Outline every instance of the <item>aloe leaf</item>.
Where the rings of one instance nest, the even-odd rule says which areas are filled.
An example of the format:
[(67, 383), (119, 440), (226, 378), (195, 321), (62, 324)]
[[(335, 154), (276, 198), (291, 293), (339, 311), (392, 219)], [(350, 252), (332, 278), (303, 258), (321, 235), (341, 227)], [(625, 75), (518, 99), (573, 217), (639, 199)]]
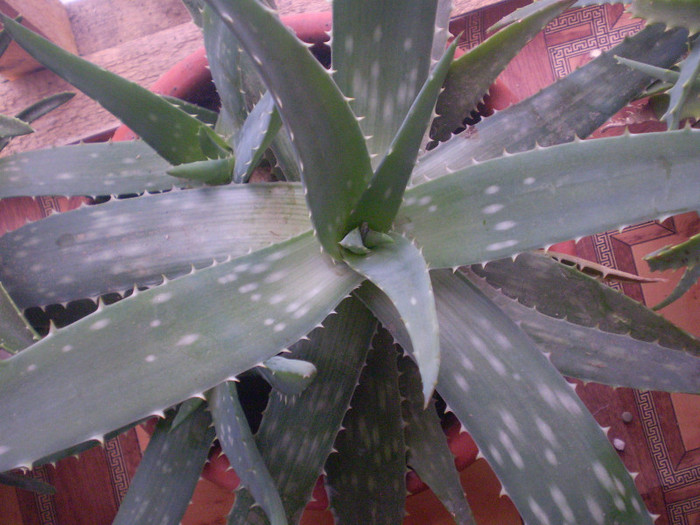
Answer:
[(247, 181), (260, 160), (263, 154), (277, 134), (282, 124), (271, 94), (267, 92), (258, 102), (243, 125), (239, 134), (235, 149), (236, 164), (234, 171), (234, 181), (239, 183)]
[(438, 387), (443, 399), (467, 429), (498, 476), (505, 490), (527, 523), (590, 523), (651, 524), (652, 520), (645, 508), (632, 479), (599, 426), (564, 379), (512, 321), (478, 291), (462, 276), (446, 271), (436, 271), (432, 273), (438, 311), (442, 322), (441, 345), (444, 361)]
[(173, 165), (207, 159), (201, 149), (197, 136), (201, 132), (213, 137), (214, 132), (195, 118), (180, 110), (162, 98), (136, 84), (103, 69), (65, 51), (27, 29), (3, 16), (3, 24), (17, 42), (31, 55), (46, 67), (97, 101), (126, 124), (165, 159)]
[(433, 122), (431, 129), (431, 138), (443, 141), (448, 139), (454, 130), (462, 126), (462, 122), (479, 103), (490, 86), (507, 65), (525, 45), (541, 31), (554, 18), (570, 7), (574, 0), (547, 0), (533, 3), (514, 12), (511, 16), (520, 11), (537, 6), (542, 8), (535, 12), (516, 17), (513, 24), (492, 36), (453, 62), (448, 73), (444, 88), (438, 100), (436, 110), (437, 116)]
[(428, 75), (432, 45), (435, 32), (437, 0), (427, 0), (419, 2), (405, 2), (400, 5), (388, 0), (369, 0), (361, 2), (354, 0), (337, 0), (333, 6), (333, 25), (332, 56), (335, 81), (345, 95), (354, 99), (351, 103), (354, 113), (361, 118), (360, 126), (367, 139), (367, 148), (373, 157), (373, 166), (377, 167), (389, 149), (414, 100)]
[(242, 408), (235, 389), (235, 384), (226, 382), (215, 387), (208, 397), (217, 436), (223, 450), (240, 479), (242, 484), (254, 498), (257, 505), (261, 507), (267, 516), (271, 525), (286, 525), (287, 521), (282, 501), (271, 476), (258, 449)]
[[(216, 258), (236, 257), (307, 231), (310, 227), (301, 187), (288, 184), (265, 184), (261, 185), (239, 185), (148, 195), (135, 199), (116, 200), (52, 216), (19, 229), (0, 237), (0, 278), (20, 308), (43, 305), (129, 290), (135, 285), (151, 285), (161, 281), (163, 275), (174, 277), (189, 272), (194, 264), (198, 268), (209, 265)], [(55, 261), (55, 265), (48, 265), (47, 260)]]
[(449, 448), (432, 400), (427, 408), (424, 408), (421, 390), (420, 374), (416, 366), (410, 358), (403, 356), (398, 361), (400, 391), (404, 401), (402, 405), (403, 418), (407, 425), (404, 430), (405, 439), (408, 451), (408, 463), (424, 482), (428, 484), (445, 506), (458, 525), (476, 525), (475, 521), (464, 494), (454, 461), (454, 457)]
[(177, 177), (204, 183), (208, 185), (221, 185), (230, 183), (233, 178), (233, 173), (235, 161), (234, 157), (221, 158), (211, 159), (178, 165), (168, 170), (167, 174)]
[(27, 123), (17, 118), (4, 115), (0, 115), (0, 138), (4, 139), (28, 134), (34, 131)]
[(258, 71), (272, 94), (279, 112), (288, 129), (298, 155), (312, 220), (319, 240), (325, 251), (336, 258), (340, 256), (338, 243), (350, 229), (347, 224), (350, 214), (368, 183), (371, 173), (369, 158), (360, 128), (348, 104), (329, 75), (313, 57), (302, 43), (283, 26), (273, 11), (254, 0), (206, 0), (219, 14), (228, 27), (237, 37), (258, 66)]
[(378, 167), (368, 187), (363, 194), (350, 219), (352, 224), (367, 222), (371, 229), (378, 232), (388, 231), (392, 224), (403, 197), (406, 186), (410, 178), (424, 133), (432, 114), (436, 99), (443, 83), (456, 48), (457, 41), (455, 40), (432, 71), (415, 100), (384, 157)]
[(39, 336), (27, 321), (14, 303), (2, 284), (0, 282), (0, 347), (9, 353), (14, 354), (29, 346), (39, 339)]
[(595, 327), (607, 332), (630, 336), (638, 341), (655, 342), (670, 349), (680, 350), (700, 358), (700, 342), (659, 315), (637, 302), (591, 278), (567, 266), (559, 264), (541, 255), (525, 253), (518, 256), (515, 262), (508, 260), (493, 261), (482, 268), (474, 267), (473, 271), (486, 279), (491, 286), (501, 289), (503, 293), (530, 308), (535, 307), (539, 313), (556, 318), (566, 318), (569, 322), (582, 326)]
[[(433, 294), (427, 266), (420, 252), (408, 239), (396, 234), (390, 234), (395, 243), (380, 246), (363, 256), (346, 252), (344, 259), (353, 269), (367, 278), (383, 291), (397, 307), (412, 341), (413, 356), (420, 370), (423, 386), (424, 401), (427, 405), (433, 393), (440, 365), (438, 330)], [(412, 283), (409, 288), (405, 283)]]
[(211, 417), (202, 405), (176, 429), (170, 430), (172, 417), (159, 422), (151, 438), (127, 493), (120, 506), (114, 525), (131, 525), (177, 523), (181, 520), (187, 508), (214, 438), (214, 432), (211, 426)]
[(173, 177), (165, 173), (171, 166), (142, 141), (113, 143), (84, 144), (18, 153), (14, 155), (0, 158), (0, 197), (56, 195), (71, 196), (123, 194), (141, 193), (145, 191), (162, 191), (195, 185), (194, 183)]
[[(697, 78), (700, 73), (700, 41), (696, 39), (694, 42), (688, 55), (680, 65), (680, 72), (678, 80), (669, 91), (670, 99), (668, 108), (662, 119), (666, 120), (670, 129), (677, 129), (680, 125), (681, 116), (683, 108), (694, 89)], [(700, 9), (698, 12), (698, 27), (700, 30)]]
[(641, 72), (649, 76), (672, 84), (677, 82), (680, 75), (679, 71), (675, 71), (650, 65), (643, 62), (628, 59), (621, 57), (615, 57), (620, 64), (625, 65), (633, 69)]
[(576, 136), (585, 138), (627, 103), (649, 83), (649, 77), (637, 72), (633, 72), (618, 63), (615, 56), (644, 61), (662, 67), (670, 67), (686, 49), (687, 31), (679, 29), (665, 33), (663, 28), (657, 25), (645, 29), (634, 36), (626, 39), (616, 47), (531, 97), (482, 121), (472, 129), (440, 145), (420, 158), (412, 178), (414, 184), (451, 173), (466, 166), (475, 158), (480, 160), (501, 156), (505, 150), (512, 152), (532, 149), (538, 144), (546, 146), (572, 141)]
[[(334, 264), (318, 251), (318, 244), (311, 234), (307, 233), (243, 257), (196, 272), (102, 308), (65, 328), (60, 329), (11, 358), (0, 362), (0, 418), (4, 422), (0, 430), (0, 471), (30, 464), (35, 459), (95, 437), (195, 396), (267, 359), (303, 336), (314, 326), (359, 283), (360, 277), (343, 265)], [(111, 370), (99, 381), (95, 381), (94, 370)], [(107, 403), (118, 391), (120, 403)]]
[(375, 337), (348, 412), (343, 421), (344, 430), (337, 436), (334, 447), (337, 451), (329, 456), (326, 462), (326, 481), (332, 507), (337, 525), (365, 523), (389, 524), (400, 523), (404, 517), (406, 465), (398, 381), (397, 352), (389, 332), (381, 331)]
[(210, 126), (214, 126), (217, 122), (219, 113), (217, 112), (190, 102), (174, 97), (160, 94), (160, 97), (194, 117), (199, 121)]
[(700, 234), (692, 237), (688, 240), (675, 246), (665, 247), (650, 254), (644, 258), (652, 271), (661, 271), (671, 269), (677, 269), (687, 265), (687, 270), (674, 290), (664, 301), (654, 306), (653, 310), (658, 310), (670, 304), (679, 298), (693, 286), (700, 277)]
[(617, 281), (635, 283), (652, 283), (664, 281), (664, 279), (643, 277), (635, 274), (623, 271), (590, 261), (584, 258), (548, 250), (544, 254), (561, 263), (575, 268), (582, 273), (604, 280)]
[(668, 28), (675, 27), (682, 27), (687, 29), (692, 33), (697, 33), (700, 29), (700, 6), (697, 2), (682, 0), (633, 0), (630, 7), (630, 11), (634, 16), (642, 18), (646, 20), (648, 24), (659, 23), (665, 24)]
[(61, 92), (44, 98), (41, 100), (25, 108), (16, 115), (17, 118), (27, 123), (31, 123), (57, 108), (69, 101), (75, 96), (75, 93), (69, 92)]
[(0, 56), (5, 53), (12, 41), (12, 37), (10, 36), (8, 32), (4, 30), (0, 30)]
[(2, 473), (0, 471), (0, 485), (12, 486), (39, 494), (52, 495), (56, 493), (55, 487), (38, 479), (8, 472)]
[[(296, 343), (292, 349), (292, 357), (313, 363), (319, 372), (316, 379), (302, 394), (292, 397), (273, 391), (256, 438), (259, 447), (281, 493), (289, 521), (296, 523), (308, 501), (338, 432), (349, 405), (376, 328), (376, 319), (357, 300), (350, 298), (339, 304), (336, 315), (331, 315), (324, 320), (323, 327), (309, 333), (309, 339)], [(246, 503), (246, 491), (239, 491), (228, 523), (242, 523), (257, 511)], [(289, 446), (294, 442), (301, 446)]]
[[(553, 365), (564, 375), (587, 381), (632, 388), (694, 393), (700, 392), (700, 343), (668, 322), (631, 300), (594, 281), (543, 263), (536, 256), (522, 254), (513, 264), (510, 260), (491, 263), (469, 275), (475, 285), (526, 332), (549, 357)], [(626, 331), (624, 326), (635, 326), (640, 322), (647, 322), (643, 333)], [(521, 285), (515, 281), (526, 282), (526, 293), (518, 289)], [(478, 274), (482, 274), (487, 281), (479, 280)], [(585, 303), (585, 298), (596, 302)], [(579, 293), (581, 299), (571, 294)], [(590, 305), (597, 305), (597, 311)]]
[[(576, 142), (520, 153), (483, 162), (408, 190), (395, 224), (398, 232), (411, 236), (422, 249), (430, 268), (457, 266), (497, 259), (530, 249), (592, 233), (616, 228), (669, 214), (695, 210), (698, 206), (698, 193), (687, 190), (697, 184), (697, 164), (700, 147), (700, 133), (689, 130), (635, 135)], [(590, 199), (591, 188), (596, 188), (597, 199)]]
[(307, 361), (295, 359), (289, 359), (279, 356), (274, 356), (264, 362), (262, 366), (256, 368), (260, 375), (276, 390), (282, 394), (289, 396), (294, 396), (300, 394), (312, 383), (316, 376), (317, 370), (313, 364)]
[(171, 432), (177, 428), (191, 416), (205, 401), (202, 398), (196, 397), (187, 400), (180, 404), (169, 428), (169, 432)]

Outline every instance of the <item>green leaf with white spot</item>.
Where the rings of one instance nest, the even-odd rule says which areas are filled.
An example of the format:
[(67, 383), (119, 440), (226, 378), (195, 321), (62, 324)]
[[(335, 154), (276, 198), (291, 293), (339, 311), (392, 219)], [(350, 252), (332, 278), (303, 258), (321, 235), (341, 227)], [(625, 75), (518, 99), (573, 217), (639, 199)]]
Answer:
[(474, 268), (470, 278), (479, 289), (526, 332), (549, 357), (552, 363), (563, 375), (605, 384), (639, 389), (696, 393), (700, 392), (700, 342), (640, 304), (597, 281), (535, 254), (521, 254), (514, 262), (509, 259), (491, 262), (483, 268)]
[(18, 153), (14, 155), (0, 158), (0, 197), (56, 195), (71, 196), (125, 194), (142, 193), (146, 191), (161, 191), (198, 185), (193, 182), (175, 178), (166, 173), (171, 166), (146, 144), (140, 141), (126, 142), (84, 144)]
[[(193, 397), (271, 357), (307, 333), (360, 282), (361, 278), (344, 265), (336, 264), (319, 252), (317, 242), (310, 232), (248, 255), (195, 272), (102, 308), (65, 328), (60, 329), (9, 359), (0, 362), (0, 417), (4, 422), (0, 430), (0, 471), (31, 464), (37, 458), (91, 439)], [(111, 370), (97, 381), (94, 370)], [(120, 403), (110, 403), (115, 391), (120, 392)]]
[(274, 356), (264, 362), (262, 366), (256, 368), (256, 370), (273, 388), (282, 394), (289, 396), (297, 395), (304, 391), (315, 379), (317, 371), (316, 367), (311, 363), (307, 361), (295, 359), (289, 359), (279, 356)]
[(402, 408), (403, 418), (406, 423), (404, 433), (408, 454), (407, 463), (425, 483), (427, 483), (459, 525), (476, 525), (474, 518), (465, 496), (455, 465), (454, 457), (449, 449), (433, 400), (425, 409), (421, 392), (420, 374), (414, 362), (408, 356), (402, 356), (398, 362), (400, 391), (403, 398)]
[(643, 61), (662, 67), (670, 67), (686, 51), (687, 31), (679, 29), (665, 33), (663, 27), (652, 26), (625, 40), (611, 50), (529, 98), (482, 121), (472, 128), (444, 143), (420, 157), (411, 180), (416, 184), (442, 176), (464, 168), (475, 158), (479, 160), (501, 156), (505, 150), (512, 153), (535, 148), (536, 144), (547, 146), (572, 141), (576, 136), (585, 137), (602, 125), (648, 85), (650, 77), (638, 72), (631, 72), (616, 61), (616, 55)]
[(257, 505), (261, 507), (267, 516), (271, 525), (286, 525), (287, 521), (282, 501), (271, 476), (258, 449), (239, 400), (234, 383), (225, 382), (214, 388), (208, 395), (209, 405), (215, 425), (217, 438), (232, 467), (236, 472), (242, 484), (254, 498)]
[[(430, 138), (443, 141), (449, 138), (454, 130), (462, 126), (463, 121), (476, 107), (497, 77), (522, 48), (533, 38), (553, 19), (571, 6), (574, 0), (554, 0), (548, 2), (544, 9), (530, 15), (519, 18), (514, 24), (500, 31), (466, 53), (452, 63), (445, 81), (444, 88), (438, 100), (436, 110), (438, 115), (432, 123)], [(527, 7), (538, 5), (544, 2), (537, 2)]]
[(38, 335), (24, 317), (21, 312), (14, 303), (2, 284), (0, 282), (0, 347), (9, 353), (14, 354), (29, 346), (39, 339)]
[(0, 114), (0, 138), (4, 139), (28, 134), (34, 131), (27, 123), (17, 118)]
[(126, 124), (165, 159), (172, 164), (178, 164), (207, 159), (199, 144), (198, 135), (201, 131), (210, 137), (216, 135), (213, 131), (193, 117), (182, 111), (152, 92), (86, 61), (58, 47), (8, 18), (3, 16), (4, 27), (21, 46), (40, 63), (97, 101)]
[(257, 166), (263, 154), (277, 134), (282, 124), (271, 94), (267, 92), (260, 100), (245, 121), (236, 141), (235, 154), (236, 162), (234, 172), (234, 182), (247, 182), (253, 171)]
[[(696, 86), (698, 77), (700, 73), (700, 40), (695, 39), (691, 45), (690, 51), (686, 58), (681, 62), (679, 78), (669, 92), (670, 97), (669, 106), (662, 119), (667, 121), (669, 129), (677, 129), (680, 125), (683, 109), (694, 91), (697, 96), (697, 90)], [(699, 29), (700, 27), (700, 19), (699, 20)], [(700, 17), (700, 10), (698, 16)]]
[[(309, 333), (309, 340), (301, 340), (292, 347), (292, 357), (313, 363), (318, 371), (316, 379), (300, 395), (288, 396), (273, 390), (255, 439), (281, 494), (289, 521), (296, 523), (309, 500), (314, 486), (330, 453), (353, 394), (373, 336), (376, 330), (376, 319), (356, 299), (348, 298), (337, 307), (336, 312), (325, 319), (322, 326)], [(234, 524), (252, 521), (252, 516), (259, 515), (244, 491), (239, 491), (228, 522)], [(291, 446), (292, 442), (301, 446)]]
[(367, 223), (371, 229), (377, 232), (385, 232), (389, 230), (401, 204), (406, 186), (410, 178), (426, 128), (431, 117), (436, 100), (455, 52), (457, 41), (455, 40), (437, 64), (421, 89), (381, 162), (351, 216), (350, 220), (351, 224)]
[(214, 259), (222, 260), (230, 256), (236, 257), (310, 230), (308, 213), (300, 185), (286, 184), (263, 184), (259, 185), (234, 185), (144, 196), (134, 199), (114, 200), (100, 205), (85, 207), (66, 213), (53, 215), (0, 237), (0, 279), (21, 308), (62, 302), (132, 289), (134, 285), (151, 285), (161, 282), (163, 274), (171, 278), (189, 272), (193, 265), (198, 268), (210, 265)]
[(151, 437), (136, 474), (130, 483), (129, 490), (121, 504), (113, 525), (135, 525), (177, 523), (181, 520), (188, 506), (214, 438), (214, 432), (211, 426), (211, 418), (203, 405), (200, 407), (175, 429), (171, 430), (172, 417), (160, 421)]
[[(423, 384), (424, 403), (428, 403), (433, 393), (440, 365), (440, 354), (438, 334), (438, 326), (432, 289), (427, 265), (418, 249), (406, 238), (396, 234), (390, 234), (395, 243), (379, 246), (364, 256), (346, 252), (343, 259), (356, 271), (368, 279), (384, 292), (396, 306), (411, 338), (414, 358), (419, 367)], [(409, 288), (405, 283), (412, 283)]]
[(691, 34), (700, 31), (700, 4), (691, 0), (633, 0), (630, 7), (630, 11), (634, 16), (642, 18), (646, 20), (648, 24), (660, 23), (665, 25), (670, 28), (675, 27), (682, 27), (688, 29)]
[(677, 245), (663, 248), (648, 255), (644, 258), (647, 262), (652, 271), (661, 271), (671, 269), (678, 269), (686, 265), (687, 268), (678, 284), (669, 296), (660, 303), (653, 307), (654, 310), (659, 310), (670, 304), (679, 298), (689, 290), (700, 278), (700, 234), (692, 237), (686, 241)]
[(351, 213), (371, 177), (371, 167), (363, 136), (353, 113), (327, 71), (316, 61), (305, 46), (283, 26), (273, 11), (254, 0), (206, 0), (236, 36), (258, 66), (258, 71), (272, 95), (297, 151), (311, 216), (318, 238), (325, 251), (337, 258), (340, 254), (338, 244), (350, 228), (347, 223)]
[[(601, 231), (605, 231), (663, 216), (695, 210), (700, 203), (698, 194), (687, 189), (697, 185), (697, 164), (700, 157), (700, 132), (688, 129), (673, 132), (651, 133), (569, 143), (520, 153), (483, 162), (410, 189), (395, 222), (396, 231), (414, 238), (431, 268), (457, 266), (493, 260), (531, 249)], [(596, 199), (590, 199), (592, 188), (596, 188)]]
[(441, 347), (443, 359), (438, 389), (444, 400), (466, 428), (498, 476), (505, 490), (527, 523), (652, 524), (651, 519), (631, 477), (599, 426), (567, 383), (546, 358), (512, 321), (468, 282), (463, 276), (444, 270), (432, 272), (441, 327)]
[(338, 525), (352, 525), (361, 523), (388, 524), (401, 523), (404, 517), (406, 460), (406, 455), (401, 416), (401, 400), (398, 383), (397, 352), (390, 334), (383, 330), (376, 335), (351, 403), (351, 407), (343, 421), (344, 430), (339, 433), (334, 446), (337, 452), (330, 455), (326, 463), (326, 482), (335, 519)]
[[(333, 24), (332, 57), (335, 81), (345, 96), (352, 98), (351, 106), (355, 114), (361, 118), (360, 126), (367, 139), (367, 148), (373, 157), (372, 164), (375, 169), (386, 154), (428, 75), (433, 40), (436, 30), (436, 18), (437, 0), (426, 0), (419, 2), (404, 2), (398, 14), (396, 3), (389, 0), (335, 0), (333, 7)], [(397, 60), (397, 49), (401, 58)]]

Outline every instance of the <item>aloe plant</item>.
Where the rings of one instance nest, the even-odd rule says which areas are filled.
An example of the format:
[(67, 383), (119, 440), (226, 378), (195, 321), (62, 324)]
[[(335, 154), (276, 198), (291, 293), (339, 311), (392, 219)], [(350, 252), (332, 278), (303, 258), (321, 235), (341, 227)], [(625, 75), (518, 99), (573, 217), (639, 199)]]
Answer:
[[(540, 93), (485, 120), (463, 135), (451, 136), (450, 126), (467, 116), (512, 55), (574, 0), (545, 0), (505, 21), (512, 24), (455, 61), (454, 44), (446, 48), (449, 1), (334, 1), (333, 68), (327, 72), (283, 25), (270, 5), (253, 0), (188, 0), (186, 4), (202, 27), (222, 107), (214, 127), (184, 109), (61, 50), (4, 17), (7, 32), (35, 58), (110, 109), (143, 138), (143, 142), (70, 146), (0, 159), (0, 195), (113, 195), (111, 200), (29, 224), (0, 238), (0, 279), (8, 293), (1, 295), (0, 344), (16, 354), (0, 363), (0, 470), (27, 468), (74, 453), (152, 415), (163, 416), (116, 521), (123, 523), (178, 522), (215, 434), (241, 481), (229, 523), (297, 523), (319, 475), (326, 472), (337, 523), (396, 523), (402, 521), (406, 470), (413, 467), (435, 490), (458, 523), (475, 523), (456, 477), (432, 401), (438, 393), (473, 437), (527, 523), (649, 523), (653, 521), (619, 455), (561, 374), (615, 385), (700, 393), (700, 343), (653, 312), (586, 275), (531, 250), (562, 240), (699, 208), (697, 169), (700, 135), (692, 129), (580, 141), (653, 81), (617, 58), (669, 69), (686, 51), (689, 30), (652, 25)], [(97, 301), (92, 314), (40, 337), (24, 320), (22, 310), (86, 298)], [(260, 369), (273, 388), (258, 431), (252, 434), (230, 381)], [(281, 179), (268, 185), (244, 183), (262, 157), (277, 162)], [(107, 306), (98, 298), (115, 291), (124, 298)], [(426, 152), (427, 130), (443, 143)], [(680, 2), (667, 1), (653, 9), (674, 11)]]

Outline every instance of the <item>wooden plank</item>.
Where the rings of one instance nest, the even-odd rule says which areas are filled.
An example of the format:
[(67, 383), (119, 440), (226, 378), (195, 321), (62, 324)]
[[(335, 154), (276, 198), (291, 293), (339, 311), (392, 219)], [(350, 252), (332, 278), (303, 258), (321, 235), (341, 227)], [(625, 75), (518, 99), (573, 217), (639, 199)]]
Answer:
[[(66, 10), (60, 0), (0, 0), (0, 12), (14, 18), (21, 14), (25, 26), (37, 32), (58, 45), (72, 52), (78, 52)], [(42, 67), (17, 45), (13, 42), (0, 59), (0, 74), (8, 78), (13, 79)]]
[[(190, 22), (127, 42), (119, 46), (94, 53), (85, 58), (111, 71), (127, 78), (145, 87), (150, 86), (165, 71), (203, 45), (201, 31)], [(4, 150), (3, 154), (71, 143), (98, 134), (115, 127), (118, 121), (85, 95), (79, 93), (70, 102), (34, 123), (35, 133), (17, 138)], [(48, 70), (41, 70), (11, 82), (7, 81), (0, 83), (0, 113), (13, 114), (25, 106), (53, 93), (66, 90), (77, 91)]]
[(190, 15), (181, 0), (140, 0), (136, 3), (132, 0), (112, 0), (108, 2), (101, 0), (82, 0), (70, 3), (65, 6), (75, 36), (78, 52), (82, 57), (108, 48), (117, 46), (135, 39), (192, 21)]

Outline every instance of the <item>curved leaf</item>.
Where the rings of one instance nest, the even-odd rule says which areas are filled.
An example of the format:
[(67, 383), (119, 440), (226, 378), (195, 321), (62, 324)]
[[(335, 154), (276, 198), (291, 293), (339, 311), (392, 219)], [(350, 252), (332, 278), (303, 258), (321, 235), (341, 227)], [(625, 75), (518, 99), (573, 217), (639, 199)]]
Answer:
[(396, 234), (390, 234), (394, 242), (376, 248), (366, 255), (358, 255), (346, 252), (344, 259), (353, 269), (368, 279), (384, 292), (395, 305), (411, 339), (414, 358), (419, 367), (423, 386), (424, 403), (428, 403), (432, 395), (437, 379), (440, 362), (438, 327), (433, 294), (427, 266), (418, 249), (407, 239)]
[(271, 525), (286, 525), (287, 521), (281, 499), (273, 480), (256, 446), (255, 442), (236, 392), (235, 384), (226, 382), (215, 387), (208, 397), (209, 405), (215, 425), (218, 440), (232, 467), (237, 473), (242, 484), (254, 498), (257, 505), (261, 507), (267, 516)]
[(282, 124), (271, 94), (267, 92), (258, 102), (245, 121), (236, 141), (235, 153), (236, 163), (234, 171), (234, 182), (247, 182), (253, 171), (257, 166), (263, 154), (277, 134)]
[(325, 251), (336, 258), (340, 255), (338, 244), (350, 228), (347, 223), (351, 213), (371, 177), (371, 168), (363, 137), (356, 119), (331, 77), (313, 57), (302, 43), (282, 25), (275, 13), (255, 0), (206, 0), (240, 41), (258, 67), (258, 71), (272, 94), (279, 112), (288, 129), (298, 154), (312, 222), (319, 240)]
[(641, 73), (632, 72), (617, 62), (615, 56), (621, 56), (663, 67), (671, 66), (686, 50), (687, 31), (680, 29), (664, 33), (664, 28), (657, 25), (645, 29), (632, 37), (626, 39), (616, 47), (529, 98), (496, 114), (420, 157), (412, 177), (413, 184), (440, 177), (466, 167), (473, 159), (484, 160), (502, 155), (505, 150), (512, 153), (532, 149), (537, 145), (546, 146), (572, 141), (577, 137), (586, 137), (626, 104), (649, 83), (649, 77)]
[[(700, 132), (688, 130), (652, 133), (576, 142), (511, 155), (483, 162), (408, 190), (396, 221), (396, 230), (413, 238), (431, 267), (449, 267), (493, 260), (534, 248), (596, 232), (608, 230), (662, 216), (696, 210), (700, 202), (700, 195), (687, 189), (697, 185), (697, 165), (700, 153)], [(595, 188), (596, 199), (589, 197)]]
[(137, 285), (148, 285), (160, 282), (163, 275), (173, 277), (189, 272), (193, 264), (197, 267), (208, 266), (215, 258), (237, 257), (309, 230), (308, 212), (299, 185), (281, 184), (240, 185), (175, 192), (114, 201), (48, 217), (0, 237), (0, 279), (21, 308), (97, 296), (109, 292), (123, 292)]
[(633, 15), (645, 19), (649, 24), (658, 23), (664, 24), (668, 27), (682, 27), (688, 29), (692, 33), (700, 32), (700, 5), (696, 2), (684, 0), (633, 0), (630, 9)]
[(172, 418), (159, 422), (145, 452), (113, 524), (118, 525), (135, 525), (176, 523), (180, 521), (188, 506), (214, 438), (214, 430), (210, 428), (211, 418), (203, 406), (201, 406), (176, 429), (170, 430)]
[(333, 24), (332, 57), (335, 81), (345, 96), (352, 97), (351, 106), (355, 114), (361, 118), (360, 126), (367, 139), (367, 149), (372, 157), (372, 164), (375, 169), (390, 149), (396, 135), (416, 97), (427, 78), (436, 26), (437, 0), (425, 0), (418, 2), (403, 2), (399, 11), (396, 3), (390, 0), (335, 0), (333, 7)]
[[(197, 395), (269, 358), (307, 333), (360, 282), (360, 277), (343, 265), (335, 264), (318, 252), (318, 243), (309, 233), (231, 261), (198, 271), (103, 308), (67, 327), (57, 331), (7, 360), (0, 361), (0, 418), (4, 422), (0, 430), (0, 471), (30, 464), (38, 458), (80, 442), (101, 438), (102, 434)], [(110, 402), (118, 392), (120, 403)], [(95, 370), (108, 371), (97, 378)]]
[(5, 28), (20, 45), (38, 61), (95, 100), (126, 124), (165, 159), (173, 164), (178, 164), (207, 159), (207, 155), (202, 150), (197, 137), (199, 133), (204, 133), (215, 141), (219, 140), (212, 130), (185, 112), (177, 108), (159, 96), (140, 86), (88, 62), (58, 47), (8, 18), (3, 16), (2, 21)]
[(297, 395), (304, 391), (315, 379), (317, 371), (316, 367), (311, 363), (303, 360), (289, 359), (279, 356), (273, 356), (255, 369), (273, 388), (282, 394), (289, 396)]
[(553, 0), (545, 2), (536, 2), (521, 9), (527, 9), (535, 6), (544, 7), (533, 14), (516, 19), (514, 24), (500, 31), (466, 53), (452, 63), (436, 106), (437, 116), (431, 125), (430, 138), (443, 141), (449, 139), (453, 131), (462, 126), (463, 121), (483, 98), (489, 87), (517, 53), (553, 19), (569, 7), (576, 0)]
[[(688, 99), (694, 90), (696, 84), (700, 73), (700, 40), (696, 39), (692, 45), (689, 53), (680, 65), (680, 72), (678, 80), (670, 90), (670, 97), (669, 106), (666, 112), (662, 118), (668, 122), (669, 129), (675, 129), (679, 127), (683, 109)], [(698, 29), (700, 29), (700, 10), (698, 10)]]
[(27, 321), (14, 303), (2, 284), (0, 282), (0, 347), (9, 353), (16, 353), (29, 346), (39, 339), (39, 336)]

